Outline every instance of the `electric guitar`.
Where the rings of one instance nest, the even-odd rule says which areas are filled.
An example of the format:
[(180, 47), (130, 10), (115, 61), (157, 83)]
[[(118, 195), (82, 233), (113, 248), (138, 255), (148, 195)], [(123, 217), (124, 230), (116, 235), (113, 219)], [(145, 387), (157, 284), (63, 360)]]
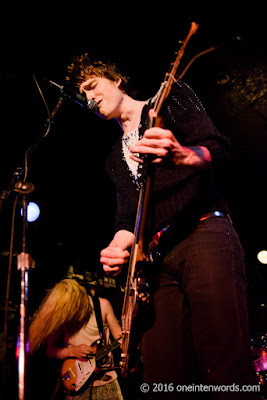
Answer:
[[(138, 303), (147, 303), (149, 300), (149, 291), (142, 275), (142, 269), (144, 264), (149, 263), (149, 258), (144, 249), (144, 233), (150, 194), (153, 182), (153, 166), (148, 157), (145, 161), (145, 171), (142, 184), (140, 188), (138, 205), (136, 217), (134, 234), (135, 238), (132, 247), (130, 257), (123, 305), (121, 318), (122, 328), (121, 362), (120, 363), (122, 377), (127, 377), (129, 366), (129, 350), (131, 335), (132, 323), (138, 312)], [(174, 63), (172, 63), (169, 71), (165, 76), (164, 82), (161, 85), (160, 89), (155, 97), (153, 108), (155, 112), (152, 122), (147, 120), (146, 128), (157, 127), (163, 127), (162, 119), (159, 114), (163, 104), (170, 92), (173, 82), (177, 82), (180, 78), (176, 76), (177, 69), (184, 52), (186, 46), (191, 36), (196, 33), (198, 26), (196, 23), (192, 22), (190, 30), (188, 34), (182, 43)]]
[(63, 363), (61, 369), (60, 378), (62, 382), (64, 387), (70, 392), (78, 392), (82, 387), (89, 379), (93, 373), (93, 372), (98, 370), (99, 361), (103, 359), (107, 354), (115, 349), (120, 346), (120, 343), (116, 340), (108, 344), (101, 346), (102, 340), (99, 339), (90, 345), (94, 348), (95, 353), (84, 358), (78, 358), (80, 359), (72, 358), (66, 359)]

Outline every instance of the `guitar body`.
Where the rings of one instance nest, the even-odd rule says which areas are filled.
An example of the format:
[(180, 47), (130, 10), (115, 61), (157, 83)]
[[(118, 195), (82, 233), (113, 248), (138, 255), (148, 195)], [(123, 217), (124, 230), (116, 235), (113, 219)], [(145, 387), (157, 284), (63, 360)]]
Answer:
[(95, 353), (85, 358), (78, 358), (80, 359), (72, 358), (66, 359), (63, 363), (61, 369), (60, 378), (66, 390), (70, 393), (72, 392), (77, 393), (85, 384), (90, 382), (90, 378), (94, 372), (101, 368), (101, 365), (99, 368), (99, 362), (105, 358), (111, 351), (120, 346), (120, 343), (116, 340), (109, 344), (103, 345), (100, 339), (90, 345), (94, 348)]
[(96, 360), (93, 356), (89, 358), (73, 359), (75, 358), (65, 360), (62, 366), (61, 371), (61, 379), (64, 386), (68, 392), (76, 392), (80, 390), (82, 386), (86, 383), (96, 368)]

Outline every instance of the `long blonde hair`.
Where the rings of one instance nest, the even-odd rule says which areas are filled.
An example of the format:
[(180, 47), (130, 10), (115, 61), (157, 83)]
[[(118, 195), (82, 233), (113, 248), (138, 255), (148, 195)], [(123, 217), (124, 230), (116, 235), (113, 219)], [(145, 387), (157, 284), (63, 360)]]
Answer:
[(32, 353), (38, 349), (43, 344), (44, 344), (49, 335), (56, 332), (61, 328), (65, 329), (72, 335), (79, 330), (87, 323), (92, 312), (92, 307), (88, 296), (84, 287), (82, 286), (76, 281), (72, 279), (64, 279), (55, 285), (45, 297), (42, 302), (30, 325), (29, 334), (29, 342), (30, 352)]

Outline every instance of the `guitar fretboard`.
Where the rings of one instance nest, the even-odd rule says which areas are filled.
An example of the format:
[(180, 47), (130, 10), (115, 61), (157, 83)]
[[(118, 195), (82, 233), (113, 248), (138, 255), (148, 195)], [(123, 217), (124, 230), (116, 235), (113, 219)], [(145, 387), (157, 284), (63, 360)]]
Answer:
[(112, 351), (116, 348), (120, 346), (120, 343), (116, 341), (115, 341), (110, 344), (103, 346), (100, 350), (99, 349), (95, 355), (96, 361), (97, 361), (104, 357), (111, 351)]

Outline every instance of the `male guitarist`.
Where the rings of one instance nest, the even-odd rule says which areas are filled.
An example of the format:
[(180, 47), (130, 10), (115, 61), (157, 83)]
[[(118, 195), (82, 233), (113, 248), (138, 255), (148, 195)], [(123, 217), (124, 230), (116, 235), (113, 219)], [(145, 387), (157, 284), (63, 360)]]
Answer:
[[(42, 345), (46, 343), (46, 349), (47, 357), (62, 360), (61, 380), (66, 389), (66, 400), (74, 399), (78, 400), (89, 399), (123, 400), (122, 395), (115, 370), (112, 370), (112, 358), (110, 354), (106, 354), (105, 364), (106, 372), (96, 371), (100, 366), (89, 356), (101, 353), (101, 347), (98, 352), (92, 344), (102, 337), (101, 332), (106, 337), (101, 339), (109, 342), (110, 331), (115, 339), (121, 338), (121, 328), (114, 314), (111, 304), (107, 299), (99, 298), (99, 313), (101, 313), (103, 330), (99, 333), (99, 325), (97, 315), (98, 302), (92, 301), (92, 297), (87, 295), (85, 288), (73, 279), (63, 279), (54, 286), (44, 299), (30, 326), (29, 336), (30, 352), (34, 352)], [(120, 342), (115, 344), (119, 346)]]
[(148, 384), (142, 388), (149, 398), (169, 399), (202, 398), (199, 392), (177, 390), (177, 385), (190, 385), (198, 383), (216, 386), (216, 390), (201, 394), (210, 399), (237, 399), (256, 398), (256, 394), (233, 391), (220, 391), (219, 385), (246, 385), (254, 383), (254, 373), (250, 363), (249, 336), (245, 273), (242, 249), (230, 217), (228, 208), (218, 188), (215, 175), (230, 159), (230, 141), (218, 132), (196, 95), (187, 84), (180, 82), (173, 83), (171, 91), (162, 108), (163, 127), (153, 127), (144, 131), (144, 115), (153, 116), (153, 104), (134, 99), (128, 91), (127, 80), (113, 65), (93, 62), (85, 55), (75, 58), (69, 69), (68, 79), (89, 99), (93, 99), (98, 105), (98, 113), (105, 119), (115, 119), (121, 127), (121, 136), (112, 149), (108, 162), (108, 171), (117, 191), (117, 205), (115, 235), (108, 247), (102, 250), (100, 259), (107, 274), (117, 275), (129, 258), (129, 250), (134, 240), (135, 216), (144, 167), (144, 158), (147, 154), (155, 167), (153, 188), (151, 192), (145, 232), (145, 243), (149, 243), (155, 235), (170, 226), (158, 241), (161, 258), (151, 265), (151, 274), (156, 282), (151, 299), (152, 313), (146, 319), (150, 322), (142, 336), (141, 350), (144, 367), (144, 382)]

